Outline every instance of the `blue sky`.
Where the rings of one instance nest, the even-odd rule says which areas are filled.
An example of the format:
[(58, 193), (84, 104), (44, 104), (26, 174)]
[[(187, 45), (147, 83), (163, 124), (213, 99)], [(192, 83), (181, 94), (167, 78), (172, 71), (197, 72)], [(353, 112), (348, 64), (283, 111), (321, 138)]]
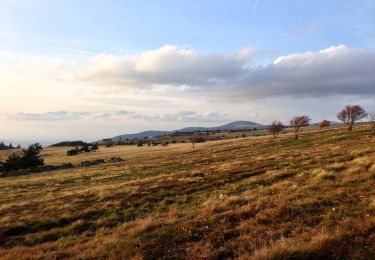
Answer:
[[(360, 103), (373, 110), (374, 79), (372, 75), (375, 44), (375, 1), (272, 1), (268, 0), (224, 1), (78, 1), (0, 0), (0, 119), (2, 126), (0, 138), (27, 143), (35, 140), (47, 143), (62, 139), (79, 139), (92, 140), (113, 135), (150, 129), (172, 129), (193, 125), (215, 125), (239, 119), (256, 121), (264, 123), (277, 118), (285, 122), (297, 111), (311, 115), (315, 121), (325, 118), (334, 119), (338, 108), (347, 103)], [(29, 98), (39, 101), (29, 106)], [(24, 128), (31, 130), (25, 135)]]
[(149, 1), (19, 1), (0, 1), (3, 18), (2, 32), (9, 33), (10, 37), (4, 37), (1, 42), (1, 48), (25, 52), (46, 54), (46, 52), (63, 54), (75, 50), (94, 52), (129, 53), (158, 48), (166, 44), (189, 46), (204, 52), (233, 52), (246, 47), (253, 47), (284, 54), (309, 50), (319, 50), (333, 45), (344, 44), (353, 47), (374, 48), (375, 5), (373, 1), (261, 1)]

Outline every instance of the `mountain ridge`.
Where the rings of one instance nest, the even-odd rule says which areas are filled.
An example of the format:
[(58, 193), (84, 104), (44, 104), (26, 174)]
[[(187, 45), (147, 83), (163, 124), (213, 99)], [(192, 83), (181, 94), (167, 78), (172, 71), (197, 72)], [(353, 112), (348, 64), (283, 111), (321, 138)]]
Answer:
[(254, 122), (250, 121), (238, 120), (222, 125), (210, 127), (187, 127), (176, 130), (169, 131), (153, 130), (149, 130), (131, 134), (124, 134), (115, 136), (111, 138), (107, 138), (113, 141), (117, 141), (121, 140), (138, 138), (151, 137), (162, 135), (170, 134), (174, 132), (187, 132), (202, 131), (235, 130), (247, 130), (256, 128), (257, 129), (263, 129), (267, 126)]

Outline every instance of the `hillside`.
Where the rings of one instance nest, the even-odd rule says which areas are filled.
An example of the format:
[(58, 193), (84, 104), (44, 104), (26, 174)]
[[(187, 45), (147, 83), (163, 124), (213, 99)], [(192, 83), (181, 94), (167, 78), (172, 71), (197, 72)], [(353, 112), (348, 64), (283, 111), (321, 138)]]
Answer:
[(266, 127), (265, 126), (254, 122), (248, 121), (235, 121), (224, 125), (212, 127), (188, 127), (177, 130), (175, 131), (184, 132), (204, 131), (219, 130), (244, 130), (256, 128), (257, 129), (263, 129)]
[(82, 160), (120, 156), (127, 161), (96, 166), (0, 179), (0, 259), (40, 258), (55, 259), (95, 259), (101, 258), (144, 259), (222, 259), (235, 257), (241, 259), (375, 259), (375, 137), (369, 134), (369, 126), (357, 126), (351, 134), (342, 128), (302, 133), (300, 140), (294, 140), (291, 134), (283, 134), (278, 141), (268, 136), (199, 143), (194, 150), (190, 144), (177, 144), (166, 147), (153, 147), (117, 146), (110, 148), (102, 148), (98, 152), (80, 155), (73, 158), (65, 156), (66, 148), (48, 148), (42, 153), (48, 165), (66, 162), (77, 163)]
[(265, 127), (265, 126), (254, 122), (248, 121), (236, 121), (231, 123), (230, 123), (220, 126), (214, 128), (214, 129), (219, 130), (235, 130), (250, 129), (254, 128), (259, 129), (264, 129)]
[(176, 130), (171, 131), (167, 131), (151, 130), (137, 133), (133, 134), (125, 134), (116, 136), (111, 138), (114, 142), (115, 141), (138, 138), (151, 137), (166, 135), (170, 134), (174, 132), (194, 132), (198, 131), (227, 130), (240, 130), (255, 129), (253, 128), (260, 129), (265, 129), (265, 126), (260, 124), (249, 121), (236, 121), (223, 125), (219, 126), (207, 127), (188, 127)]
[(151, 137), (168, 134), (171, 132), (169, 131), (160, 131), (148, 130), (150, 131), (139, 132), (141, 133), (129, 134), (125, 134), (113, 137), (114, 138), (110, 138), (114, 141), (116, 141), (130, 139), (138, 138)]

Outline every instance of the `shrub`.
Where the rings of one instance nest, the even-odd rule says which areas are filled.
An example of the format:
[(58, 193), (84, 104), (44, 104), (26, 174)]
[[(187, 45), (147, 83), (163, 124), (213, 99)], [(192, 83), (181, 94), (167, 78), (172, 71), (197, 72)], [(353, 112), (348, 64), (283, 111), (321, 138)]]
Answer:
[(197, 136), (195, 139), (195, 142), (198, 143), (202, 143), (206, 141), (206, 139), (205, 138), (201, 136)]
[(3, 171), (10, 171), (15, 170), (26, 169), (31, 167), (35, 167), (44, 165), (44, 160), (41, 158), (40, 153), (43, 148), (40, 144), (36, 143), (31, 145), (26, 149), (23, 149), (21, 155), (14, 153), (10, 155), (9, 156), (5, 162), (1, 162), (0, 165), (0, 169)]
[(80, 152), (80, 151), (77, 146), (75, 149), (68, 150), (67, 153), (68, 156), (74, 156), (79, 154)]
[(322, 128), (330, 126), (330, 122), (327, 120), (323, 120), (318, 124), (320, 125), (318, 125), (321, 130)]
[(194, 134), (190, 139), (191, 143), (193, 144), (193, 148), (195, 147), (195, 143), (201, 143), (206, 141), (206, 139), (205, 138), (201, 136), (197, 136)]
[(92, 145), (91, 150), (91, 151), (95, 151), (99, 149), (99, 145), (96, 143)]
[(85, 144), (81, 147), (80, 151), (83, 152), (90, 152), (91, 151), (90, 148), (89, 144)]

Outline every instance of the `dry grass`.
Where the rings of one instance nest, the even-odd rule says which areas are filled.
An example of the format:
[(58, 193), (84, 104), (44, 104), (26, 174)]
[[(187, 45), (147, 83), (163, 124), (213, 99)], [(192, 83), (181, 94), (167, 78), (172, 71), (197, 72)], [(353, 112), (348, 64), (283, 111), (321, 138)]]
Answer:
[(43, 153), (47, 164), (70, 162), (77, 164), (83, 160), (116, 156), (126, 158), (125, 162), (0, 179), (0, 258), (9, 259), (105, 258), (140, 259), (170, 258), (197, 259), (237, 258), (246, 259), (375, 259), (375, 165), (375, 137), (371, 136), (365, 126), (361, 126), (351, 133), (338, 129), (303, 133), (300, 140), (293, 140), (289, 134), (283, 135), (280, 140), (274, 140), (270, 137), (255, 137), (198, 144), (194, 150), (190, 144), (178, 144), (167, 147), (118, 147), (102, 149), (98, 152), (71, 157), (65, 155), (67, 148), (48, 148)]

